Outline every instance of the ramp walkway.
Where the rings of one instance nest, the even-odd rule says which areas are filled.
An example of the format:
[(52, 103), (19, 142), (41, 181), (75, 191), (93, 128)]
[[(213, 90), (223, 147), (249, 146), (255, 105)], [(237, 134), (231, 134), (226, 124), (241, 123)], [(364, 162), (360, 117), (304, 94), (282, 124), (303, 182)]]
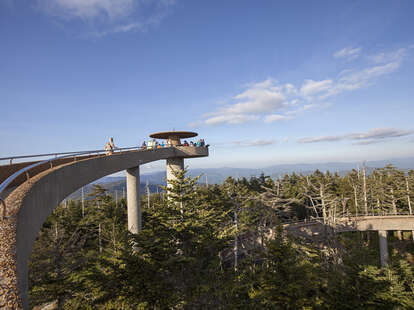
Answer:
[[(139, 194), (139, 169), (140, 165), (159, 160), (179, 160), (183, 165), (183, 158), (208, 157), (208, 147), (194, 147), (173, 146), (162, 148), (145, 149), (134, 148), (120, 149), (110, 155), (105, 155), (103, 150), (77, 153), (71, 153), (42, 161), (32, 161), (21, 163), (14, 163), (10, 160), (9, 164), (0, 166), (0, 177), (2, 182), (0, 186), (0, 219), (0, 308), (10, 305), (11, 309), (28, 309), (28, 269), (27, 265), (32, 247), (40, 229), (46, 219), (62, 200), (78, 189), (105, 176), (110, 175), (123, 170), (127, 170), (128, 218), (128, 227), (131, 214), (136, 223), (140, 217)], [(130, 212), (133, 206), (135, 213)]]

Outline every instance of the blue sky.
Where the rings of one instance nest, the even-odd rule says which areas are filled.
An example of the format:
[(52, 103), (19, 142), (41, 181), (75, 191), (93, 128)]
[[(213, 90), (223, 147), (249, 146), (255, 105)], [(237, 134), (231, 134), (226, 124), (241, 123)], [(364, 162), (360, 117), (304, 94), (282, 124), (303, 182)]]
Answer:
[[(188, 161), (190, 167), (261, 167), (281, 163), (371, 160), (414, 156), (414, 82), (414, 1), (255, 1), (129, 0), (0, 0), (0, 135), (1, 141), (0, 156), (103, 148), (108, 137), (113, 136), (117, 145), (123, 147), (137, 145), (152, 132), (175, 129), (196, 131), (212, 145), (209, 158)], [(146, 166), (147, 171), (160, 168), (163, 163)]]

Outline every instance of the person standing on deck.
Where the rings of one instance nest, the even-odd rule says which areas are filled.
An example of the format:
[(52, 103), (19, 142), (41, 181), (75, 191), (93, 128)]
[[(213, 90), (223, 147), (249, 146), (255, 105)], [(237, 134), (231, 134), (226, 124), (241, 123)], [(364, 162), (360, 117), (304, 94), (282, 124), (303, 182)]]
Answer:
[(114, 145), (113, 138), (112, 136), (106, 144), (105, 147), (106, 155), (111, 155), (113, 154), (113, 150), (116, 148), (118, 148)]

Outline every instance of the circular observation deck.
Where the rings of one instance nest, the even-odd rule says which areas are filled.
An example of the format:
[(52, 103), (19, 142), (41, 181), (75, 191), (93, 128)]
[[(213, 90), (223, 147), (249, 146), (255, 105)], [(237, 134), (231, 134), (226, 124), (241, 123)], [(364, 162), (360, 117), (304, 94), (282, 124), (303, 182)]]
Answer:
[(171, 145), (176, 146), (181, 145), (181, 143), (180, 139), (196, 137), (198, 135), (196, 132), (184, 131), (171, 131), (169, 132), (159, 132), (151, 134), (150, 135), (151, 138), (160, 139), (166, 139), (168, 143), (170, 141)]

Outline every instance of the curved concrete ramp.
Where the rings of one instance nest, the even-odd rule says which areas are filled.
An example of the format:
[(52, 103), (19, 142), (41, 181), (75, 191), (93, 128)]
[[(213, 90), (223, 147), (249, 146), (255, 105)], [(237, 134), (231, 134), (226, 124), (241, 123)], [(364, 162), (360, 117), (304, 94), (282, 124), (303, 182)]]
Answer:
[(304, 238), (316, 242), (326, 242), (327, 233), (338, 233), (354, 231), (376, 231), (378, 232), (380, 256), (380, 262), (382, 267), (387, 266), (389, 257), (387, 239), (387, 231), (391, 231), (395, 230), (400, 231), (411, 231), (413, 234), (414, 226), (414, 215), (387, 215), (385, 216), (369, 216), (337, 218), (335, 222), (331, 222), (324, 224), (321, 220), (308, 222), (293, 223), (284, 225), (284, 228), (287, 233), (294, 236)]
[(6, 218), (0, 221), (0, 308), (21, 309), (28, 309), (28, 269), (27, 264), (33, 244), (44, 221), (65, 197), (83, 186), (108, 175), (154, 161), (179, 157), (184, 158), (191, 158), (208, 156), (208, 147), (172, 147), (153, 150), (124, 152), (111, 155), (91, 158), (65, 164), (42, 172), (20, 185), (7, 197), (6, 202), (7, 207)]

